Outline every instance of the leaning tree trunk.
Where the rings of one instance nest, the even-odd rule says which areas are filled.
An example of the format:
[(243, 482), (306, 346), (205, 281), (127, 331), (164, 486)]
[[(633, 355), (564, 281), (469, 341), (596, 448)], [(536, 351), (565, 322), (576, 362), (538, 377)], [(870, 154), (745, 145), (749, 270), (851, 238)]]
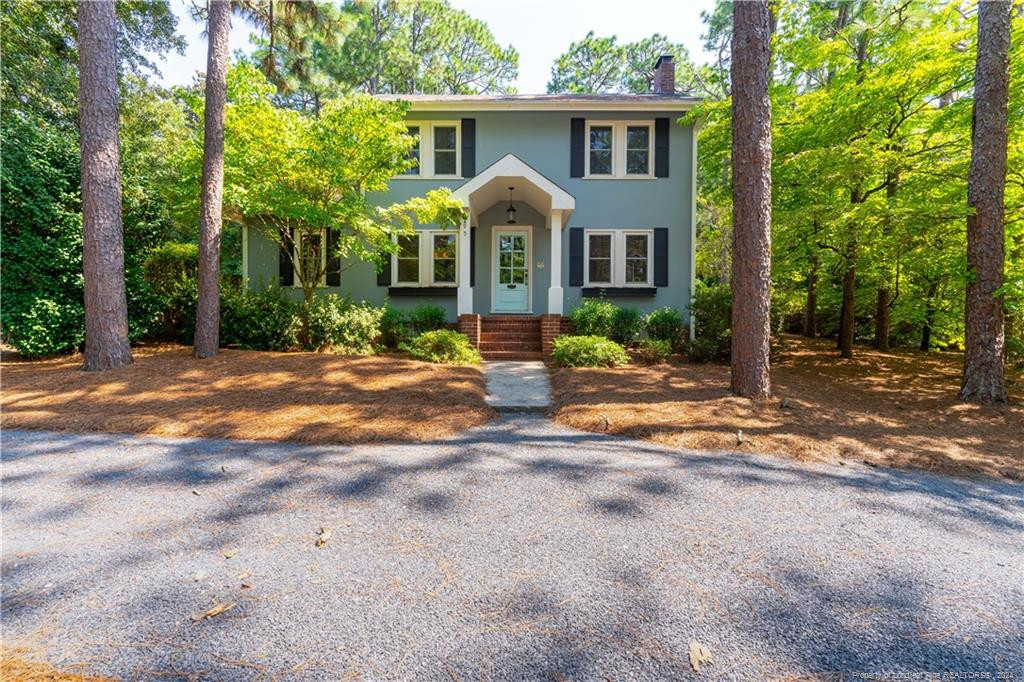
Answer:
[(732, 150), (733, 218), (731, 383), (734, 394), (757, 399), (768, 398), (771, 393), (769, 355), (770, 351), (771, 227), (771, 161), (770, 42), (772, 27), (771, 13), (766, 0), (733, 3), (732, 74)]
[(118, 127), (119, 123), (116, 44), (118, 31), (114, 1), (105, 0), (94, 2), (80, 2), (77, 9), (80, 76), (79, 97), (80, 108), (81, 188), (83, 223), (83, 256), (85, 331), (85, 370), (105, 370), (131, 364), (132, 357), (128, 336), (127, 308), (125, 282)]
[(230, 5), (227, 0), (212, 0), (209, 7), (208, 38), (208, 56), (205, 89), (204, 134), (204, 158), (203, 163), (201, 209), (199, 231), (198, 296), (194, 348), (196, 358), (214, 357), (219, 345), (219, 311), (220, 249), (224, 168), (224, 129), (226, 102), (226, 82)]
[(1003, 285), (1004, 251), (1004, 192), (1007, 167), (1009, 51), (1010, 40), (1011, 2), (979, 2), (978, 15), (978, 36), (972, 126), (972, 154), (968, 190), (968, 205), (975, 210), (967, 220), (967, 258), (972, 277), (967, 286), (965, 314), (965, 358), (960, 399), (984, 403), (1005, 402), (1007, 398), (1004, 373), (1004, 321), (1002, 297), (996, 292)]
[(817, 331), (816, 327), (817, 307), (817, 294), (816, 292), (820, 262), (817, 253), (811, 255), (810, 267), (806, 282), (806, 297), (802, 333), (804, 337), (811, 338), (815, 338)]

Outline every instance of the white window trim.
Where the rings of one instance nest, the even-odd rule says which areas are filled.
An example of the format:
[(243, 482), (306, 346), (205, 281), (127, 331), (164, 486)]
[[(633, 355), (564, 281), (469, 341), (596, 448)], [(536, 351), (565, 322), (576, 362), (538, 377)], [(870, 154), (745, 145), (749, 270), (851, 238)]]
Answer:
[[(459, 249), (461, 238), (458, 231), (433, 229), (435, 230), (418, 230), (414, 233), (417, 238), (418, 258), (418, 282), (398, 282), (398, 252), (391, 254), (391, 287), (398, 288), (453, 287), (459, 286)], [(435, 235), (446, 235), (455, 237), (455, 269), (456, 273), (454, 282), (438, 282), (434, 280), (433, 255), (433, 241)]]
[[(461, 121), (457, 120), (445, 121), (438, 120), (432, 121), (406, 121), (406, 125), (410, 127), (419, 127), (419, 141), (420, 159), (419, 172), (414, 174), (405, 174), (394, 176), (395, 180), (406, 179), (430, 179), (457, 180), (461, 179), (462, 158), (461, 154), (462, 144)], [(434, 153), (434, 127), (454, 127), (456, 132), (455, 152), (456, 156), (456, 174), (435, 174), (434, 169), (435, 162)]]
[[(293, 246), (293, 288), (302, 288), (298, 265), (301, 261), (301, 242), (307, 236), (305, 232), (296, 229), (296, 234), (297, 238)], [(317, 288), (323, 288), (327, 286), (326, 282), (327, 250), (327, 238), (326, 229), (320, 232), (321, 244), (321, 265), (323, 272), (320, 281), (316, 284)]]
[[(654, 234), (653, 229), (596, 229), (584, 231), (584, 287), (648, 288), (653, 287), (653, 248)], [(647, 237), (647, 280), (643, 282), (625, 282), (625, 275), (626, 253), (625, 244), (627, 235), (642, 235)], [(611, 235), (611, 282), (591, 282), (589, 273), (590, 247), (590, 238), (594, 235)]]
[[(585, 160), (584, 179), (634, 179), (641, 180), (654, 179), (654, 120), (593, 120), (587, 119), (585, 129)], [(648, 172), (644, 174), (626, 174), (626, 132), (628, 127), (645, 127), (649, 128), (648, 143)], [(590, 169), (590, 130), (592, 126), (612, 128), (612, 174), (591, 174)]]

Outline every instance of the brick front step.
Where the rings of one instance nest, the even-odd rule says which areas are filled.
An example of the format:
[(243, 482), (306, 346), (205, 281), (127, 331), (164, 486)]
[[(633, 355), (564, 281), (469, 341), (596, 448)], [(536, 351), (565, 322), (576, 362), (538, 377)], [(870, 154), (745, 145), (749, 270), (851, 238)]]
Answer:
[(485, 360), (500, 361), (511, 361), (540, 360), (544, 359), (540, 351), (531, 352), (521, 351), (482, 351), (482, 355)]
[(479, 349), (483, 352), (500, 351), (531, 352), (541, 352), (541, 346), (540, 342), (532, 343), (504, 342), (485, 342), (480, 345)]
[(481, 341), (499, 341), (507, 339), (513, 340), (534, 341), (540, 342), (541, 336), (540, 332), (535, 330), (521, 332), (511, 331), (484, 331), (481, 335)]

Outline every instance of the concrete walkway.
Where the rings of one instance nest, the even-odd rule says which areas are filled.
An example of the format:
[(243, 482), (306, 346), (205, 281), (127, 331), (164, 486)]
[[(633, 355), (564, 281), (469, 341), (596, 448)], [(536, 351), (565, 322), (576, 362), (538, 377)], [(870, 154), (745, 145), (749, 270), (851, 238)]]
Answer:
[[(681, 451), (564, 428), (543, 417), (520, 414), (435, 442), (350, 447), (2, 431), (2, 617), (4, 646), (24, 645), (66, 670), (83, 663), (87, 670), (123, 679), (268, 680), (604, 680), (919, 679), (905, 673), (991, 674), (991, 679), (1020, 679), (1024, 671), (1024, 486), (1001, 481), (966, 480), (862, 466), (809, 465), (782, 459)], [(715, 661), (693, 673), (688, 654), (692, 641), (707, 647)]]
[(486, 399), (488, 404), (500, 412), (546, 412), (551, 403), (551, 391), (547, 369), (542, 361), (490, 361), (483, 364), (488, 394)]

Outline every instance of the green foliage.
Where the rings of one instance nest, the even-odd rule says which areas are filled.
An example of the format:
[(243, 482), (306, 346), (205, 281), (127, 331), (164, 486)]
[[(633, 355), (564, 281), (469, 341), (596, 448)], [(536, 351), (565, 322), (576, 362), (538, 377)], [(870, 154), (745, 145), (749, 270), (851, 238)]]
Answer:
[(612, 317), (609, 338), (627, 347), (635, 342), (644, 328), (644, 316), (638, 309), (630, 307), (617, 307)]
[(689, 354), (692, 359), (699, 361), (710, 361), (728, 358), (731, 350), (731, 289), (724, 285), (705, 285), (698, 280), (691, 306), (695, 327), (695, 339), (689, 343)]
[(628, 364), (629, 358), (625, 350), (621, 345), (602, 336), (584, 335), (564, 335), (553, 340), (552, 359), (555, 365), (561, 367), (616, 367)]
[(571, 312), (570, 317), (575, 333), (582, 336), (595, 336), (610, 337), (612, 333), (612, 327), (617, 308), (613, 303), (603, 299), (584, 299), (578, 307)]
[(444, 328), (446, 325), (447, 318), (444, 309), (438, 306), (430, 304), (420, 304), (407, 314), (406, 323), (411, 333), (415, 335)]
[(653, 364), (662, 364), (666, 362), (673, 352), (673, 343), (668, 340), (648, 338), (641, 341), (636, 350), (637, 356), (642, 363), (650, 365)]
[(644, 320), (644, 327), (649, 338), (656, 340), (669, 342), (671, 350), (677, 348), (685, 341), (686, 326), (681, 314), (678, 309), (670, 307), (663, 307), (648, 314)]
[(198, 258), (198, 245), (194, 243), (164, 242), (150, 251), (145, 260), (143, 270), (144, 276), (154, 293), (163, 297), (168, 297), (176, 291), (182, 279), (193, 279), (197, 278)]
[(380, 335), (382, 318), (385, 313), (385, 308), (376, 308), (366, 304), (355, 304), (334, 294), (317, 295), (306, 307), (309, 339), (308, 350), (330, 350), (337, 353), (356, 354), (371, 354), (374, 350), (374, 342)]
[(414, 336), (408, 324), (408, 317), (405, 312), (388, 305), (384, 309), (380, 323), (381, 335), (381, 343), (388, 348), (397, 348), (409, 340)]
[(222, 346), (233, 346), (248, 350), (287, 351), (297, 347), (300, 327), (299, 306), (291, 300), (283, 290), (275, 285), (253, 291), (230, 285), (226, 285), (221, 288), (220, 342)]
[(33, 300), (29, 308), (21, 315), (17, 326), (13, 328), (7, 339), (18, 350), (21, 355), (28, 358), (45, 356), (77, 350), (84, 342), (84, 310), (81, 303), (58, 303), (42, 297)]
[(421, 334), (402, 347), (415, 358), (428, 362), (450, 364), (478, 364), (483, 361), (480, 353), (470, 342), (467, 336), (453, 330), (439, 329)]

